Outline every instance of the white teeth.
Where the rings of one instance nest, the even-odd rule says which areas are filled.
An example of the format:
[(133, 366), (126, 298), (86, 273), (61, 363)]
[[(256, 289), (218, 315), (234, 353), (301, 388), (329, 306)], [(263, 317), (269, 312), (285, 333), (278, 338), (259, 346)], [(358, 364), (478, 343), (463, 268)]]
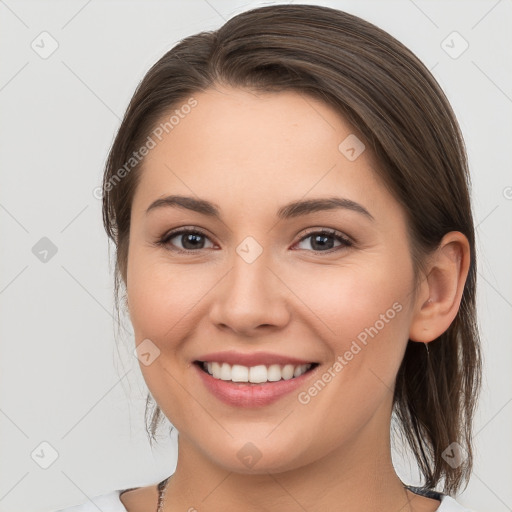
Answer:
[(296, 377), (300, 376), (303, 372), (303, 366), (301, 365), (296, 367), (295, 367), (293, 376)]
[(219, 378), (222, 380), (231, 380), (231, 367), (228, 363), (223, 363), (221, 367)]
[(279, 365), (275, 364), (274, 365), (270, 365), (267, 370), (267, 380), (270, 381), (277, 381), (281, 380), (281, 369)]
[(228, 381), (257, 383), (274, 382), (281, 380), (288, 380), (301, 375), (311, 368), (312, 364), (296, 365), (288, 364), (283, 366), (276, 364), (267, 366), (261, 365), (250, 367), (236, 364), (232, 366), (227, 363), (209, 362), (205, 362), (201, 364), (207, 372), (215, 378)]
[[(212, 362), (211, 364), (211, 368), (209, 368), (207, 367), (206, 369), (209, 373), (213, 375), (217, 378), (220, 378), (220, 370), (221, 366), (220, 364), (216, 362)], [(203, 366), (204, 368), (204, 364), (203, 362)]]
[(294, 377), (294, 366), (290, 364), (287, 365), (286, 364), (282, 370), (282, 377), (284, 380), (288, 380)]
[(267, 381), (267, 370), (266, 366), (262, 365), (257, 365), (259, 366), (250, 367), (249, 372), (249, 378), (248, 380), (252, 383), (262, 383)]
[(231, 369), (231, 380), (234, 382), (248, 382), (249, 380), (249, 368), (239, 365), (233, 365)]

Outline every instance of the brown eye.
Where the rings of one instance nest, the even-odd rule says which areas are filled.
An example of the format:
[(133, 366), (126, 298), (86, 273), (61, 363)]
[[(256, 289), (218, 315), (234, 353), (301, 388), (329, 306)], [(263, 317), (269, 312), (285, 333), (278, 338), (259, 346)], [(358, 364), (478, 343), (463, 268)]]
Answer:
[[(170, 249), (179, 252), (196, 252), (196, 250), (205, 248), (205, 241), (210, 239), (203, 233), (201, 231), (188, 229), (181, 229), (167, 234), (161, 239), (157, 243)], [(181, 244), (183, 247), (176, 247), (176, 244)], [(170, 242), (176, 238), (176, 242), (172, 243)]]
[[(311, 240), (309, 243), (311, 249), (316, 252), (333, 252), (353, 245), (351, 241), (340, 233), (334, 230), (320, 230), (322, 231), (311, 232), (301, 239), (299, 243), (309, 239)], [(336, 240), (339, 242), (339, 246), (334, 246)], [(310, 250), (306, 246), (305, 250)]]

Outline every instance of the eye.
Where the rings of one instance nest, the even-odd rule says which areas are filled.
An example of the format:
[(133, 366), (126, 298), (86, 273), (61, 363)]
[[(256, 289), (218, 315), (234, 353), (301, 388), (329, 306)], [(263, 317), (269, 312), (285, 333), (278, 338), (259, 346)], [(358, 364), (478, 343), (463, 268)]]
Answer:
[[(195, 249), (203, 249), (205, 241), (210, 239), (204, 233), (196, 229), (182, 229), (176, 230), (166, 234), (166, 235), (156, 242), (157, 244), (178, 252), (186, 253), (189, 252), (196, 252)], [(182, 244), (182, 248), (178, 247), (171, 247), (176, 244), (170, 242), (174, 239), (177, 239)]]
[[(327, 252), (329, 253), (349, 247), (353, 245), (352, 241), (340, 233), (335, 230), (321, 229), (323, 230), (311, 232), (304, 237), (298, 242), (299, 244), (306, 240), (311, 239), (309, 243), (314, 252)], [(338, 241), (341, 243), (336, 247), (333, 246), (334, 243), (333, 239)]]
[[(187, 253), (198, 252), (198, 250), (206, 248), (204, 243), (207, 241), (211, 242), (210, 238), (204, 233), (196, 228), (195, 229), (185, 228), (181, 228), (174, 231), (169, 232), (156, 242), (157, 245), (179, 253)], [(342, 234), (335, 230), (323, 229), (318, 231), (312, 231), (302, 238), (296, 245), (310, 239), (310, 246), (314, 252), (318, 252), (331, 253), (352, 246), (353, 242)], [(177, 238), (177, 242), (182, 244), (182, 247), (176, 247), (176, 243), (171, 241)], [(339, 246), (334, 246), (335, 239), (339, 242)], [(308, 248), (299, 248), (308, 250)]]

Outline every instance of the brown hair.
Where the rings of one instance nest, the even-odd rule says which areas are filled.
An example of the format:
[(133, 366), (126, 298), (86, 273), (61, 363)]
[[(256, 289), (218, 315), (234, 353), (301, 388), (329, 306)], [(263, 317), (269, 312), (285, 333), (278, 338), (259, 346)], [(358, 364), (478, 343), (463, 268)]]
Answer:
[[(445, 332), (425, 348), (422, 343), (409, 341), (396, 378), (393, 411), (425, 479), (424, 487), (432, 489), (444, 478), (444, 492), (455, 493), (464, 481), (469, 481), (473, 463), (472, 445), (472, 424), (481, 382), (481, 356), (475, 304), (476, 282), (475, 241), (470, 199), (470, 181), (464, 144), (455, 116), (443, 92), (431, 74), (414, 54), (385, 31), (355, 16), (327, 7), (308, 5), (274, 5), (246, 11), (232, 18), (216, 31), (204, 32), (183, 39), (152, 66), (138, 86), (128, 107), (108, 157), (103, 182), (103, 220), (107, 234), (116, 245), (115, 294), (117, 312), (120, 278), (125, 287), (132, 199), (140, 176), (142, 160), (120, 175), (121, 170), (163, 117), (196, 93), (222, 84), (264, 92), (294, 90), (320, 99), (336, 110), (358, 129), (379, 163), (378, 174), (406, 212), (416, 277), (425, 255), (434, 250), (448, 231), (461, 231), (469, 240), (471, 263), (457, 316)], [(442, 455), (452, 443), (458, 443), (468, 456), (455, 468)], [(153, 439), (162, 412), (155, 402), (148, 432)], [(151, 397), (149, 393), (146, 405), (146, 423)]]

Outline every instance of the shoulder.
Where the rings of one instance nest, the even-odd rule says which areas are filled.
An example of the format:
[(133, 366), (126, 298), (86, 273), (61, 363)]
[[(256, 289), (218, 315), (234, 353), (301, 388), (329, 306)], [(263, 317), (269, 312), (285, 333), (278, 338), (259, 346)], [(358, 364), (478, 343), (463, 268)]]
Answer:
[(441, 504), (437, 512), (478, 512), (474, 510), (467, 508), (463, 506), (454, 499), (446, 494), (442, 496)]
[(57, 510), (52, 512), (98, 512), (98, 510), (112, 512), (145, 512), (148, 510), (156, 509), (158, 502), (158, 484), (147, 486), (115, 490), (93, 497), (86, 502), (62, 509)]
[(477, 512), (463, 506), (450, 496), (441, 492), (425, 488), (411, 486), (406, 486), (408, 490), (414, 493), (427, 498), (440, 501), (440, 505), (435, 510), (435, 512)]
[(98, 510), (102, 510), (112, 512), (127, 512), (127, 511), (120, 499), (120, 494), (123, 490), (116, 490), (96, 496), (86, 502), (54, 511), (55, 512), (98, 512)]

